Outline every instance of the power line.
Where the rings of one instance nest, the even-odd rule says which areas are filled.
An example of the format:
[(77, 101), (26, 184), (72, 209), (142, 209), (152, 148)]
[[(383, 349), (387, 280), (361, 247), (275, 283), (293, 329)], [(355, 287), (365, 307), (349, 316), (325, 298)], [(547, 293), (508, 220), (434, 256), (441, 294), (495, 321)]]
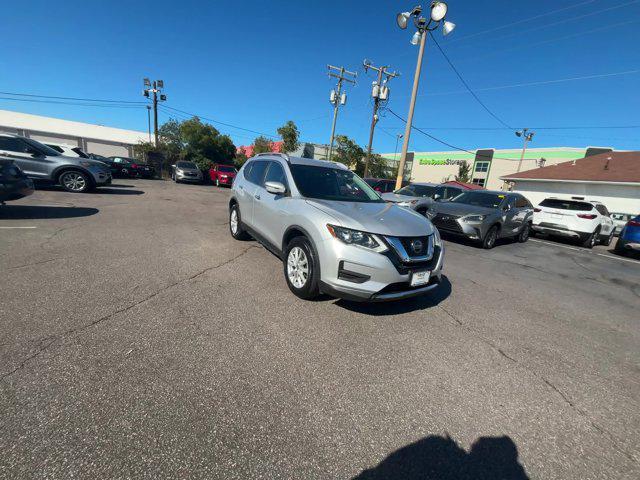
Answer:
[[(531, 129), (540, 130), (575, 130), (598, 129), (635, 129), (640, 128), (640, 125), (630, 125), (626, 126), (579, 126), (557, 127), (546, 127), (532, 126)], [(512, 130), (502, 127), (429, 127), (425, 127), (423, 126), (418, 128), (433, 130), (442, 130), (449, 131), (453, 130), (472, 131), (501, 131)]]
[(164, 107), (165, 108), (194, 117), (202, 118), (211, 122), (226, 126), (232, 128), (253, 133), (264, 136), (273, 138), (277, 138), (277, 136), (245, 128), (223, 122), (201, 115), (196, 114), (192, 113), (182, 110), (171, 107), (165, 104)]
[(106, 104), (98, 104), (86, 103), (72, 102), (49, 100), (42, 100), (34, 99), (22, 98), (0, 97), (0, 100), (17, 101), (21, 102), (38, 103), (52, 104), (69, 105), (81, 106), (94, 107), (117, 108), (144, 108), (144, 104), (136, 105), (128, 105)]
[(73, 97), (51, 96), (31, 94), (22, 93), (6, 92), (0, 92), (0, 95), (6, 95), (28, 97), (48, 99), (61, 100), (71, 100), (75, 101), (96, 102), (108, 103), (131, 104), (145, 104), (145, 102), (137, 101), (116, 100), (104, 99), (99, 99), (81, 98)]
[[(532, 86), (537, 86), (560, 83), (566, 82), (609, 77), (616, 76), (640, 73), (640, 69), (635, 69), (626, 71), (589, 75), (574, 77), (522, 83), (482, 88), (475, 89), (476, 92), (489, 91), (493, 91), (505, 89)], [(424, 94), (420, 96), (439, 96), (463, 93), (467, 91), (460, 90), (454, 91)]]
[(529, 22), (537, 19), (564, 11), (579, 7), (583, 5), (589, 4), (595, 2), (595, 0), (588, 0), (580, 3), (558, 9), (523, 19), (510, 23), (464, 36), (453, 39), (448, 43), (454, 43), (479, 36), (488, 33), (510, 27), (516, 25)]
[(512, 129), (512, 127), (505, 122), (499, 117), (490, 110), (480, 99), (477, 95), (470, 87), (459, 72), (442, 48), (431, 31), (429, 31), (430, 36), (445, 59), (460, 80), (469, 92), (475, 99), (484, 109), (488, 113), (501, 124), (507, 128)]
[[(451, 148), (455, 150), (461, 151), (475, 156), (481, 158), (484, 156), (478, 154), (478, 153), (452, 144), (445, 141), (426, 132), (419, 128), (412, 125), (411, 128), (435, 141)], [(397, 114), (387, 107), (386, 110), (394, 116), (406, 124), (406, 120)], [(489, 159), (493, 159), (514, 161), (518, 161), (518, 159), (499, 157), (491, 156), (493, 157), (486, 157)]]

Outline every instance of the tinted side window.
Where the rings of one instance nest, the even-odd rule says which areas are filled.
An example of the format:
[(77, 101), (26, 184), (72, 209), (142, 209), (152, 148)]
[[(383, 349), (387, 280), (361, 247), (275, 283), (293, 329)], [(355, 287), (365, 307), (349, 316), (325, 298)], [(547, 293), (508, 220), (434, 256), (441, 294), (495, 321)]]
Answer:
[(247, 179), (252, 183), (259, 185), (261, 185), (269, 162), (265, 161), (254, 161), (251, 169), (248, 173)]
[(505, 204), (510, 209), (515, 208), (516, 206), (516, 198), (512, 196), (508, 196), (510, 197), (507, 197)]
[(602, 215), (605, 216), (609, 216), (609, 212), (608, 211), (604, 205), (598, 204), (599, 205), (595, 205), (596, 210)]
[(29, 151), (28, 145), (17, 138), (11, 137), (0, 137), (0, 150), (11, 151), (13, 152), (26, 153)]
[(283, 168), (279, 162), (270, 162), (269, 168), (266, 175), (264, 179), (264, 183), (269, 181), (276, 182), (280, 183), (287, 187), (287, 182), (285, 173)]
[(250, 178), (250, 174), (254, 164), (254, 162), (250, 162), (244, 166), (243, 173), (245, 179), (249, 180)]
[(517, 197), (516, 198), (516, 208), (526, 208), (531, 207), (531, 206), (527, 199), (523, 197), (519, 196)]

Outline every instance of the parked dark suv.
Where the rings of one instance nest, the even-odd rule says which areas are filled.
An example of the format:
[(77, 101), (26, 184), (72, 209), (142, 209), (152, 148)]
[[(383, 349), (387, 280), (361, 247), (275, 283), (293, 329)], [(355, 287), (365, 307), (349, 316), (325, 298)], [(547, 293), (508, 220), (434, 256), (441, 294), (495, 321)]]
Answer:
[(0, 157), (10, 158), (31, 180), (58, 184), (68, 191), (76, 193), (85, 192), (99, 186), (110, 184), (112, 177), (109, 168), (101, 162), (86, 158), (62, 156), (59, 152), (41, 143), (31, 139), (11, 134), (0, 134)]
[(518, 193), (497, 191), (474, 190), (462, 193), (449, 201), (434, 203), (427, 214), (437, 228), (442, 232), (465, 237), (478, 242), (486, 249), (494, 248), (497, 238), (513, 237), (522, 243), (528, 240), (533, 219), (533, 206), (525, 197)]

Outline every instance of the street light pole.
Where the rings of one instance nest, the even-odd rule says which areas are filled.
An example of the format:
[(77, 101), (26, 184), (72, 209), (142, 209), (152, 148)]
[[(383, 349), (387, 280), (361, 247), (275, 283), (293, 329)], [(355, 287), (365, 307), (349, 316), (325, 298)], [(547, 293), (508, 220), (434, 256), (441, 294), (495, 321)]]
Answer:
[(148, 131), (149, 143), (151, 143), (151, 115), (150, 117), (151, 106), (147, 105), (146, 107), (148, 115)]
[(422, 65), (424, 51), (427, 35), (424, 31), (421, 36), (418, 56), (414, 78), (411, 98), (408, 116), (405, 128), (404, 139), (401, 154), (395, 189), (400, 189), (404, 178), (404, 171), (409, 144), (414, 113)]
[(516, 134), (519, 137), (523, 137), (523, 147), (520, 159), (518, 165), (517, 172), (520, 172), (521, 168), (525, 155), (527, 145), (529, 141), (532, 141), (535, 132), (531, 132), (526, 128), (521, 131), (517, 131)]
[(405, 128), (404, 140), (396, 182), (396, 189), (401, 188), (408, 149), (418, 88), (422, 65), (423, 58), (427, 35), (439, 27), (442, 21), (443, 29), (443, 35), (447, 35), (453, 31), (456, 25), (445, 20), (449, 8), (445, 2), (437, 0), (432, 0), (430, 6), (430, 14), (428, 20), (421, 16), (422, 12), (422, 6), (416, 6), (410, 11), (404, 12), (397, 14), (396, 21), (399, 28), (406, 29), (411, 18), (417, 30), (410, 41), (413, 45), (420, 44), (414, 79), (408, 117)]

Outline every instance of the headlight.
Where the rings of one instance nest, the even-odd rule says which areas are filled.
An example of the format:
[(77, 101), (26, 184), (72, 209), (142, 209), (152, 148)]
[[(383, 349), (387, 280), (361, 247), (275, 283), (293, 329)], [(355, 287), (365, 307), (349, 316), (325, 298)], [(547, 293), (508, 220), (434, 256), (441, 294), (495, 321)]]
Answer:
[(433, 245), (438, 247), (442, 247), (442, 241), (438, 230), (434, 225), (433, 241)]
[(179, 169), (176, 169), (176, 173), (179, 174), (183, 174), (183, 171)]
[(462, 218), (462, 221), (467, 222), (482, 222), (486, 217), (486, 215), (469, 215)]
[(383, 252), (387, 250), (387, 248), (380, 238), (373, 234), (327, 224), (327, 227), (332, 236), (349, 245), (353, 245), (369, 249), (378, 252)]
[(418, 200), (413, 200), (411, 201), (399, 202), (398, 205), (402, 207), (410, 207), (418, 203)]

